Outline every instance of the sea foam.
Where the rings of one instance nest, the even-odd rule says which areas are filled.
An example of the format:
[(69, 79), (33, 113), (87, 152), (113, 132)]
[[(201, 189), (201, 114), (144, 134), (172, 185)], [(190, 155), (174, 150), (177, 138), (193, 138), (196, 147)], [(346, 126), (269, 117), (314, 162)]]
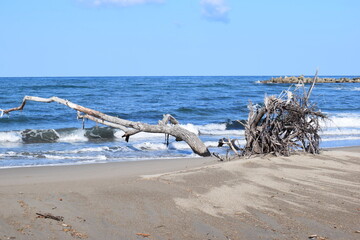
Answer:
[(343, 127), (352, 128), (360, 128), (360, 114), (350, 113), (346, 113), (348, 114), (339, 114), (332, 116), (329, 117), (329, 119), (321, 122), (321, 127), (326, 128), (339, 128)]
[(15, 131), (11, 131), (9, 132), (0, 132), (0, 142), (7, 142), (14, 143), (18, 143), (22, 142), (22, 137), (20, 133), (20, 132)]
[(135, 148), (143, 150), (166, 150), (167, 148), (166, 144), (162, 143), (154, 143), (148, 142), (144, 142), (142, 143), (141, 143), (133, 145)]
[(88, 139), (85, 135), (86, 131), (82, 129), (77, 129), (75, 130), (70, 132), (66, 132), (66, 134), (61, 134), (59, 140), (58, 138), (58, 142), (67, 142), (71, 143), (76, 142), (84, 142), (88, 141)]

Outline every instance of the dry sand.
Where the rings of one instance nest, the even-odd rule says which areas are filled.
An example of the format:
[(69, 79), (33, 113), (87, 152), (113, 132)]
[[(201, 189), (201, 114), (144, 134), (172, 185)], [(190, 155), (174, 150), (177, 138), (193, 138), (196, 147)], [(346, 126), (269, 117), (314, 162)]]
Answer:
[[(219, 162), (211, 158), (180, 159), (70, 166), (0, 169), (0, 239), (180, 239), (307, 239), (314, 234), (313, 239), (360, 239), (360, 148), (345, 148), (342, 149), (325, 150), (318, 156), (300, 154), (290, 157), (275, 157), (269, 156), (226, 162)], [(63, 221), (37, 217), (37, 213), (63, 217)]]

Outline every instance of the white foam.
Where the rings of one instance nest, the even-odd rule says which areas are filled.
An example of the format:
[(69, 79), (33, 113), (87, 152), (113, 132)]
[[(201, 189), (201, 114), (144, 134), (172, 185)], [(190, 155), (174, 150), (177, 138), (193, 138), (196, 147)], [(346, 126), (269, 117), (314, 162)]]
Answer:
[(226, 129), (226, 124), (224, 123), (220, 124), (208, 124), (200, 126), (199, 127), (202, 132), (209, 131), (225, 131)]
[(81, 129), (77, 129), (77, 130), (71, 132), (66, 134), (67, 135), (60, 135), (60, 139), (59, 137), (58, 142), (84, 142), (88, 141), (88, 139), (85, 135), (85, 130)]
[(22, 138), (20, 133), (18, 132), (13, 131), (11, 132), (0, 132), (0, 142), (12, 142), (10, 143), (22, 142)]
[(322, 121), (321, 123), (321, 127), (326, 128), (333, 128), (340, 127), (338, 128), (345, 127), (355, 127), (360, 128), (360, 114), (350, 113), (341, 113), (343, 114), (338, 114), (334, 116), (330, 116), (329, 119), (330, 120)]
[(102, 146), (104, 147), (85, 148), (82, 148), (73, 150), (61, 151), (50, 151), (47, 153), (56, 154), (73, 154), (87, 152), (100, 152), (110, 150), (110, 148), (106, 146)]
[(18, 153), (11, 151), (9, 151), (3, 154), (0, 155), (3, 157), (11, 157), (19, 155), (18, 154)]
[(200, 134), (205, 135), (215, 135), (230, 136), (228, 135), (235, 136), (243, 136), (245, 132), (245, 131), (240, 129), (232, 130), (226, 130), (226, 124), (224, 123), (220, 124), (209, 124), (197, 127), (199, 128), (199, 130)]
[(185, 142), (181, 141), (182, 142), (172, 142), (169, 146), (170, 148), (175, 149), (190, 149), (189, 145)]
[(107, 159), (106, 156), (102, 155), (92, 156), (64, 156), (54, 155), (44, 154), (43, 156), (48, 159), (61, 160), (75, 159), (82, 160), (82, 159), (86, 160), (90, 159), (95, 160), (105, 161)]
[[(164, 139), (164, 134), (162, 133), (154, 133), (140, 132), (134, 135), (130, 136), (130, 139), (145, 139), (156, 138), (160, 138)], [(122, 137), (124, 133), (123, 131), (119, 130), (114, 133), (114, 136), (119, 139), (123, 139)]]
[(190, 131), (196, 134), (205, 135), (220, 135), (224, 136), (233, 135), (237, 136), (238, 135), (244, 135), (244, 130), (226, 130), (226, 123), (222, 123), (220, 124), (213, 124), (199, 125), (195, 125), (191, 124), (181, 125), (181, 126)]
[(75, 153), (88, 152), (99, 152), (109, 150), (109, 147), (105, 146), (101, 147), (89, 148), (84, 148), (76, 150), (74, 151), (78, 151)]
[(205, 146), (210, 147), (217, 147), (218, 145), (218, 141), (206, 141), (205, 143), (204, 141)]
[(180, 125), (181, 127), (189, 131), (198, 135), (199, 133), (199, 127), (195, 125), (191, 124), (187, 124), (185, 125)]
[(360, 127), (359, 129), (355, 128), (351, 129), (341, 128), (343, 129), (337, 128), (326, 128), (328, 129), (324, 129), (321, 134), (322, 136), (335, 135), (360, 135)]
[(354, 140), (360, 140), (360, 136), (355, 136), (339, 137), (341, 136), (337, 137), (325, 138), (320, 139), (324, 142), (331, 141), (339, 141)]
[(114, 135), (116, 138), (121, 139), (122, 139), (122, 137), (124, 133), (124, 131), (117, 129), (116, 128)]
[(246, 140), (244, 139), (237, 139), (235, 143), (238, 145), (242, 145), (242, 146), (246, 144)]
[(153, 143), (149, 142), (145, 142), (143, 143), (135, 144), (134, 147), (138, 149), (145, 150), (166, 150), (167, 148), (166, 144), (160, 143)]

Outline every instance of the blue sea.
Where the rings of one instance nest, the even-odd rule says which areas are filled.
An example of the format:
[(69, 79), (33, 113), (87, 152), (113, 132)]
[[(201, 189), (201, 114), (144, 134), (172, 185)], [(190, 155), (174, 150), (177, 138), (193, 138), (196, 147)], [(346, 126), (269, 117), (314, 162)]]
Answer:
[[(0, 78), (0, 110), (19, 106), (25, 95), (44, 97), (55, 96), (69, 100), (80, 105), (129, 120), (157, 124), (164, 114), (169, 113), (176, 117), (183, 127), (198, 134), (212, 152), (225, 153), (225, 149), (217, 148), (218, 139), (225, 137), (236, 138), (244, 145), (244, 129), (235, 121), (247, 119), (249, 100), (253, 103), (262, 103), (265, 95), (278, 95), (289, 88), (290, 84), (263, 84), (259, 82), (275, 76), (223, 76), (171, 77), (163, 77), (47, 77), (25, 78)], [(28, 102), (23, 111), (12, 112), (0, 118), (0, 168), (52, 165), (70, 165), (75, 164), (146, 160), (162, 158), (182, 158), (195, 156), (185, 142), (177, 142), (171, 136), (169, 147), (165, 143), (165, 136), (161, 134), (140, 133), (131, 137), (128, 143), (123, 140), (121, 131), (96, 124), (90, 121), (83, 122), (76, 119), (76, 111), (56, 103), (48, 103)], [(316, 85), (311, 97), (312, 102), (317, 102), (319, 109), (329, 116), (329, 120), (322, 123), (322, 148), (360, 145), (360, 83), (323, 83)]]

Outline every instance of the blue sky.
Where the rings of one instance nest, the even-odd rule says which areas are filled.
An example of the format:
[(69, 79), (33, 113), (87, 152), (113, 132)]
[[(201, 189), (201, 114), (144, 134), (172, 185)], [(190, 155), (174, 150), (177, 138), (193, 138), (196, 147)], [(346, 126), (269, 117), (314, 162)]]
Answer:
[(92, 76), (199, 75), (284, 75), (313, 74), (318, 67), (321, 75), (360, 75), (360, 0), (209, 0), (30, 0), (0, 0), (0, 77), (11, 76)]

